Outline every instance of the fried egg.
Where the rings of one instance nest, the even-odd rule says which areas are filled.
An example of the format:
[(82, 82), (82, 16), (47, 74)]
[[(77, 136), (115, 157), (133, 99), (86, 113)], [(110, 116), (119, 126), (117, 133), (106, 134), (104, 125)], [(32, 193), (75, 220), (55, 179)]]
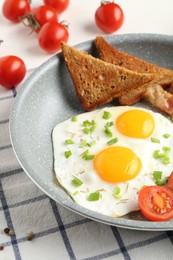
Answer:
[(156, 185), (158, 180), (158, 174), (160, 182), (164, 182), (172, 171), (173, 167), (173, 132), (173, 124), (166, 118), (160, 114), (144, 108), (124, 106), (119, 106), (115, 107), (107, 107), (75, 116), (55, 126), (53, 130), (52, 135), (54, 158), (54, 171), (59, 182), (75, 202), (84, 207), (102, 214), (114, 217), (119, 217), (131, 212), (139, 209), (138, 204), (138, 192), (143, 186)]

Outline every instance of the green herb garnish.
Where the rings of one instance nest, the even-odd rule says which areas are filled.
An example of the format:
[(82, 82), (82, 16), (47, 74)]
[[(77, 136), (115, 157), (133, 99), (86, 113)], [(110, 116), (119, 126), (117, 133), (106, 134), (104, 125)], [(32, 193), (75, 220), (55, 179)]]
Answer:
[(162, 160), (164, 164), (169, 164), (170, 163), (170, 159), (169, 156), (165, 155)]
[(153, 178), (156, 185), (161, 186), (165, 185), (165, 183), (166, 183), (168, 178), (164, 178), (166, 179), (162, 180), (162, 171), (154, 171), (153, 174)]
[(118, 142), (118, 138), (114, 138), (110, 140), (106, 143), (109, 145), (109, 146), (114, 144)]
[(113, 135), (112, 131), (107, 127), (105, 126), (104, 132), (107, 136), (111, 138)]
[(71, 139), (66, 139), (65, 142), (65, 144), (74, 144), (74, 141)]
[(82, 147), (88, 146), (89, 147), (93, 146), (96, 142), (97, 141), (92, 140), (89, 144), (86, 140), (82, 140), (81, 143)]
[(86, 120), (83, 122), (84, 130), (83, 129), (84, 133), (89, 134), (93, 132), (94, 132), (95, 128), (96, 128), (96, 124), (94, 120), (90, 121), (88, 120)]
[(66, 158), (69, 158), (72, 154), (71, 150), (67, 150), (69, 151), (65, 151), (64, 154)]
[(154, 143), (160, 143), (160, 140), (156, 138), (151, 137), (151, 141)]
[(111, 121), (112, 122), (107, 122), (104, 127), (104, 132), (107, 136), (111, 138), (113, 135), (111, 130), (110, 129), (111, 125), (112, 127), (114, 123)]
[(96, 124), (93, 124), (90, 129), (90, 133), (94, 132), (96, 128)]
[(153, 156), (155, 159), (160, 158), (160, 150), (156, 150), (153, 152)]
[(73, 196), (77, 195), (79, 192), (80, 191), (75, 191), (73, 194)]
[(92, 141), (89, 143), (86, 144), (90, 147), (94, 145), (95, 145), (96, 141), (92, 140), (94, 141)]
[(165, 153), (169, 153), (171, 150), (171, 148), (169, 147), (164, 146), (163, 148), (162, 148)]
[(83, 130), (85, 134), (89, 134), (90, 133), (90, 129), (85, 127)]
[(77, 116), (73, 116), (71, 120), (73, 122), (77, 122), (78, 118)]
[(153, 153), (153, 157), (156, 159), (161, 159), (164, 164), (169, 164), (170, 162), (169, 153), (171, 149), (170, 147), (162, 147), (162, 151), (158, 150), (155, 150)]
[(120, 199), (122, 198), (121, 189), (119, 187), (115, 187), (114, 193), (113, 194), (115, 198)]
[(94, 155), (88, 154), (90, 155), (84, 156), (86, 157), (82, 159), (88, 160), (90, 160), (94, 159), (95, 155)]
[(72, 182), (75, 186), (79, 186), (78, 187), (82, 185), (83, 183), (79, 178), (75, 177), (74, 177), (72, 181)]
[(81, 140), (81, 145), (82, 147), (87, 146), (87, 141), (85, 140)]
[(154, 179), (157, 180), (162, 178), (162, 171), (154, 171), (153, 174)]
[(105, 126), (106, 127), (110, 127), (114, 125), (113, 121), (109, 122), (107, 122)]
[(110, 112), (106, 111), (103, 112), (103, 117), (104, 119), (108, 119), (112, 116)]
[(89, 150), (85, 150), (83, 154), (82, 153), (82, 158), (85, 160), (92, 160), (95, 156), (96, 155), (89, 154)]
[(170, 134), (166, 133), (164, 134), (163, 135), (164, 138), (169, 138), (170, 136)]
[(96, 201), (100, 199), (100, 193), (101, 192), (97, 191), (93, 193), (92, 193), (88, 196), (88, 200), (91, 201)]

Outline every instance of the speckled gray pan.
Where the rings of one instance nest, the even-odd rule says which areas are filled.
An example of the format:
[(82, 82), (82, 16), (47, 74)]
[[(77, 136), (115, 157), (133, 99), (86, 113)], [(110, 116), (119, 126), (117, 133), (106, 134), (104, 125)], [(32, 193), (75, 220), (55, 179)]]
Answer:
[[(138, 213), (128, 215), (127, 217), (117, 218), (108, 217), (86, 209), (74, 203), (66, 193), (59, 187), (54, 175), (53, 168), (53, 157), (51, 137), (51, 133), (53, 128), (56, 124), (84, 111), (81, 106), (74, 90), (74, 87), (63, 60), (62, 53), (59, 53), (40, 66), (23, 84), (16, 98), (11, 112), (10, 123), (10, 131), (11, 141), (16, 155), (20, 163), (24, 170), (37, 186), (41, 188), (44, 192), (54, 200), (68, 209), (84, 216), (103, 223), (111, 225), (130, 229), (155, 231), (164, 230), (173, 230), (173, 221), (161, 222), (151, 222), (146, 220)], [(168, 68), (173, 69), (173, 36), (146, 34), (130, 34), (126, 35), (108, 36), (106, 38), (110, 43), (127, 52), (149, 61)], [(93, 40), (82, 43), (75, 46), (77, 48), (88, 52), (95, 56), (97, 55)], [(111, 105), (117, 105), (113, 101)]]

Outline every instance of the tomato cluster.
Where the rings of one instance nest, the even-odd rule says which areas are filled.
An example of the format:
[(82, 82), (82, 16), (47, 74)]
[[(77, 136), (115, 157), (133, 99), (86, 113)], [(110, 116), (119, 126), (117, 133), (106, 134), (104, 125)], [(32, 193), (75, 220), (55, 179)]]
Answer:
[(56, 52), (60, 50), (60, 45), (61, 41), (67, 42), (69, 37), (68, 29), (64, 24), (59, 22), (59, 14), (66, 10), (69, 5), (69, 0), (43, 0), (43, 5), (39, 6), (35, 8), (31, 8), (30, 0), (5, 0), (2, 7), (2, 11), (4, 16), (9, 20), (16, 23), (21, 22), (28, 26), (34, 31), (38, 33), (38, 43), (41, 48), (48, 53), (52, 53)]
[[(30, 27), (32, 31), (36, 32), (37, 41), (39, 46), (46, 52), (50, 53), (54, 53), (59, 51), (61, 47), (61, 42), (67, 42), (69, 38), (68, 26), (68, 22), (59, 22), (59, 15), (67, 9), (71, 0), (42, 0), (43, 5), (33, 8), (32, 8), (31, 4), (31, 0), (4, 0), (2, 7), (2, 12), (5, 18), (9, 20), (14, 23), (22, 23), (28, 27)], [(100, 5), (97, 9), (95, 13), (95, 21), (96, 25), (106, 33), (112, 33), (119, 29), (122, 25), (124, 20), (124, 15), (122, 10), (120, 6), (114, 3), (113, 0), (102, 0)], [(0, 80), (0, 84), (8, 88), (12, 87), (16, 84), (20, 82), (19, 79), (22, 79), (22, 72), (24, 75), (24, 68), (25, 64), (20, 61), (21, 67), (20, 73), (16, 71), (21, 77), (16, 78), (13, 74), (14, 72), (13, 68), (17, 58), (19, 64), (19, 58), (14, 56), (8, 56), (8, 57), (0, 59), (0, 67), (1, 71)], [(8, 59), (8, 66), (11, 68), (5, 73), (4, 71), (6, 66)], [(12, 77), (14, 79), (12, 82)]]
[[(39, 6), (35, 8), (31, 8), (31, 4), (30, 0), (4, 0), (2, 7), (2, 12), (5, 18), (9, 20), (14, 23), (18, 23), (21, 22), (25, 25), (29, 26), (32, 30), (39, 34), (37, 36), (39, 46), (45, 51), (49, 53), (54, 53), (60, 50), (61, 45), (61, 41), (67, 42), (69, 37), (68, 29), (67, 28), (67, 24), (59, 22), (59, 15), (66, 10), (69, 4), (69, 0), (43, 0), (43, 5)], [(9, 89), (20, 83), (24, 79), (26, 72), (26, 67), (24, 62), (17, 56), (9, 55), (10, 56), (0, 57), (0, 85), (4, 86), (4, 87)], [(0, 39), (0, 44), (2, 41)]]

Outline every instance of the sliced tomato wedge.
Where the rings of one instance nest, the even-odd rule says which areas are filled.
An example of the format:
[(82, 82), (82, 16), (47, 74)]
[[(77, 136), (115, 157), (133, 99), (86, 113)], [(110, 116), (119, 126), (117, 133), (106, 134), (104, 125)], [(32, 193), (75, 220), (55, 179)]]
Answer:
[(141, 211), (146, 218), (153, 221), (165, 221), (170, 220), (173, 216), (173, 191), (170, 189), (166, 187), (162, 186), (147, 186), (143, 188), (139, 191), (138, 198), (138, 203)]
[(173, 171), (168, 178), (168, 184), (167, 182), (168, 189), (169, 187), (172, 191), (173, 189)]

